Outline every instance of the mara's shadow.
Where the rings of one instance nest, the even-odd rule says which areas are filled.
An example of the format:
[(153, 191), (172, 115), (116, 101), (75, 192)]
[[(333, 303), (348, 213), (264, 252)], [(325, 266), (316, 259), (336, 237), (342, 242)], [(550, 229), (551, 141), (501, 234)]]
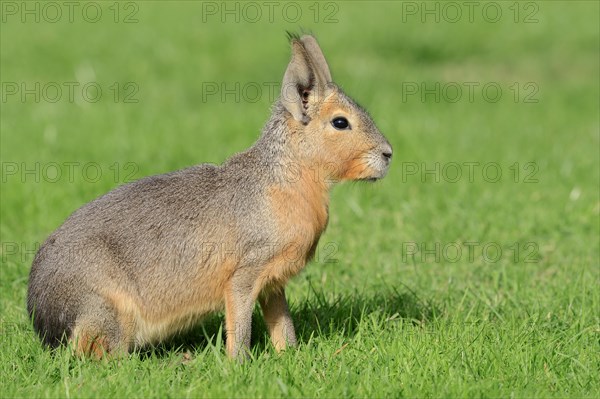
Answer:
[[(301, 302), (291, 303), (291, 313), (299, 343), (305, 343), (315, 336), (326, 337), (340, 334), (352, 338), (357, 332), (362, 321), (376, 313), (378, 319), (390, 323), (402, 320), (417, 324), (430, 320), (439, 314), (439, 308), (428, 300), (423, 300), (412, 290), (406, 289), (401, 292), (391, 287), (370, 295), (365, 293), (350, 293), (331, 295), (312, 289), (309, 297)], [(174, 352), (190, 352), (203, 351), (209, 345), (213, 345), (219, 341), (225, 342), (224, 323), (224, 316), (220, 314), (206, 318), (202, 324), (187, 332), (175, 336), (159, 345), (140, 350), (141, 357), (154, 356), (162, 357)], [(260, 353), (271, 346), (265, 322), (258, 307), (254, 311), (252, 322), (252, 350)]]

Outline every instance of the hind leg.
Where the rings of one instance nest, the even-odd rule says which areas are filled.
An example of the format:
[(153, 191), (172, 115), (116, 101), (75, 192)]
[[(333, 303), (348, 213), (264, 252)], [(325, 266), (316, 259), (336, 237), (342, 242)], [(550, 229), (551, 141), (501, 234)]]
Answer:
[(259, 300), (272, 342), (277, 351), (283, 350), (288, 346), (292, 347), (297, 345), (297, 341), (294, 330), (293, 322), (291, 318), (283, 287), (282, 289), (260, 295)]
[(76, 321), (70, 341), (76, 354), (82, 356), (90, 356), (98, 359), (108, 356), (112, 357), (122, 355), (127, 353), (131, 347), (133, 332), (131, 323), (125, 317), (118, 315), (113, 307), (99, 298), (91, 305), (87, 306), (85, 311), (80, 314)]

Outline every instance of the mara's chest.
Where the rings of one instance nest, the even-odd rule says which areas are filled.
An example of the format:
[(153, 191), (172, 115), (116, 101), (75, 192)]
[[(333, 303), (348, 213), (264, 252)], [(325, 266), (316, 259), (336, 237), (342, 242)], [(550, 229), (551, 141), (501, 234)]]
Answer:
[(327, 193), (307, 184), (292, 188), (272, 187), (269, 191), (269, 200), (274, 222), (278, 231), (280, 237), (285, 241), (299, 245), (308, 249), (313, 246), (327, 226), (328, 220), (328, 198)]
[(279, 188), (272, 188), (269, 193), (270, 209), (272, 217), (272, 222), (276, 229), (272, 255), (264, 266), (260, 276), (258, 286), (261, 290), (266, 287), (283, 287), (289, 278), (299, 273), (314, 254), (319, 238), (327, 226), (328, 218), (328, 207), (327, 198), (318, 196), (314, 193), (308, 192), (302, 193), (295, 190), (287, 190)]

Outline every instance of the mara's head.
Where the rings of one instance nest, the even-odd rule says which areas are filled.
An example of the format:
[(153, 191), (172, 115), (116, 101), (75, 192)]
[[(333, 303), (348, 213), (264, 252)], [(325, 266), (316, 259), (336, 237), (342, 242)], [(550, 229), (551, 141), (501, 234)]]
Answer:
[(325, 173), (327, 179), (332, 181), (355, 180), (376, 180), (384, 177), (388, 171), (392, 155), (392, 146), (380, 132), (367, 112), (343, 92), (332, 80), (328, 65), (318, 44), (313, 35), (291, 36), (292, 57), (284, 76), (280, 101), (285, 111), (288, 130), (292, 134), (297, 156)]

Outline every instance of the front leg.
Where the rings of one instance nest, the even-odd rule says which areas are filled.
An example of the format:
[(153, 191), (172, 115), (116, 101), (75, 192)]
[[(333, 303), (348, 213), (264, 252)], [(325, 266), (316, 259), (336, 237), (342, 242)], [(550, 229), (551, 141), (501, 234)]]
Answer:
[(281, 289), (261, 295), (259, 299), (265, 321), (273, 344), (277, 351), (281, 351), (288, 346), (296, 346), (297, 341), (294, 330), (293, 322), (290, 315), (283, 287)]
[(250, 353), (252, 314), (255, 302), (255, 298), (252, 296), (251, 289), (243, 284), (236, 284), (235, 278), (225, 290), (225, 305), (226, 315), (225, 319), (226, 329), (226, 346), (229, 357), (244, 361)]

